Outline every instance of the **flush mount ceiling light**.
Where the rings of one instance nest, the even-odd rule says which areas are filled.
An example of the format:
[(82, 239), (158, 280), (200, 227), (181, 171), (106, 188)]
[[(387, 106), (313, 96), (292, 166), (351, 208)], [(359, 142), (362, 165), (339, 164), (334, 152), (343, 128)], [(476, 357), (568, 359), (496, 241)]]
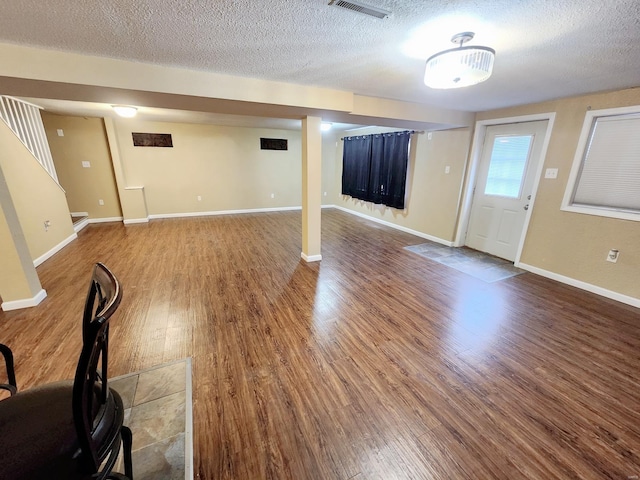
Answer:
[(483, 82), (491, 76), (496, 51), (488, 47), (478, 46), (463, 46), (464, 43), (470, 41), (474, 36), (474, 32), (462, 32), (453, 36), (451, 41), (459, 45), (459, 47), (440, 52), (432, 56), (427, 60), (424, 81), (427, 86), (436, 89), (445, 89), (465, 87)]
[(127, 118), (131, 118), (135, 117), (137, 113), (137, 109), (136, 107), (120, 105), (113, 105), (112, 107), (117, 114), (122, 117)]
[(321, 125), (321, 131), (327, 131), (331, 130), (332, 126), (332, 123), (324, 122)]

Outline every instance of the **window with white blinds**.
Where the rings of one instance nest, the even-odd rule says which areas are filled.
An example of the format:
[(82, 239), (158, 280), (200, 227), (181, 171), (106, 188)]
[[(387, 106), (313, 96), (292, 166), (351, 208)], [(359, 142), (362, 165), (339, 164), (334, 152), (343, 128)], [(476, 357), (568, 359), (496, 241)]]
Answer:
[(519, 198), (521, 194), (521, 190), (527, 163), (533, 138), (533, 135), (517, 136), (500, 135), (495, 137), (492, 151), (484, 194), (489, 195), (501, 196), (511, 198)]
[(640, 107), (588, 112), (584, 124), (563, 204), (563, 209), (576, 212), (634, 220), (640, 220)]

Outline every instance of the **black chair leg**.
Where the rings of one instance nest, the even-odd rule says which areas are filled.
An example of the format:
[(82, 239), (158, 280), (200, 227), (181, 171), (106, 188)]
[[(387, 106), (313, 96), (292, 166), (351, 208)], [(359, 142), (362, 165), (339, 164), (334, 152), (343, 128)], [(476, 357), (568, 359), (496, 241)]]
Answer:
[[(124, 475), (119, 473), (113, 472), (107, 476), (105, 480), (130, 480)], [(91, 477), (91, 479), (86, 479), (89, 480), (94, 480), (92, 479), (96, 477)]]
[(120, 435), (122, 442), (122, 448), (121, 452), (123, 456), (123, 460), (125, 473), (123, 474), (115, 472), (110, 472), (106, 479), (107, 480), (133, 480), (132, 463), (132, 431), (126, 426), (121, 426)]
[(0, 387), (4, 389), (9, 391), (12, 396), (17, 392), (17, 386), (15, 374), (13, 355), (11, 349), (7, 346), (3, 344), (0, 344), (0, 352), (3, 356), (5, 360), (6, 370), (7, 370), (8, 384), (2, 384)]
[(123, 455), (125, 475), (127, 476), (129, 480), (133, 480), (132, 463), (132, 433), (130, 429), (126, 426), (121, 426), (121, 433), (123, 448)]

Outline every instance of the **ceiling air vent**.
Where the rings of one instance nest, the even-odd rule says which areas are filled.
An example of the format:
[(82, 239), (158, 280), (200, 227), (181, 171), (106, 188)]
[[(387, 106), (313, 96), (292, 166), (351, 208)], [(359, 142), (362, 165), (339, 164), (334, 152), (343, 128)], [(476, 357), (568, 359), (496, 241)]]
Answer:
[(385, 10), (370, 6), (354, 0), (347, 1), (345, 0), (331, 0), (328, 4), (334, 6), (343, 8), (366, 15), (375, 17), (379, 19), (385, 19), (392, 13)]

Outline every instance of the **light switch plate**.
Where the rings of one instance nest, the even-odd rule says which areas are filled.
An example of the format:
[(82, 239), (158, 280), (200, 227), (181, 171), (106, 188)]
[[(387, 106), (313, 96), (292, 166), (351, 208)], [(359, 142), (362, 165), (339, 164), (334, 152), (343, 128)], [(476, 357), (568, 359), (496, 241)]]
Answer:
[(90, 166), (91, 166), (89, 161), (82, 161), (82, 164), (83, 168), (90, 168)]
[(57, 129), (57, 135), (61, 137), (65, 136), (64, 135), (63, 129)]

